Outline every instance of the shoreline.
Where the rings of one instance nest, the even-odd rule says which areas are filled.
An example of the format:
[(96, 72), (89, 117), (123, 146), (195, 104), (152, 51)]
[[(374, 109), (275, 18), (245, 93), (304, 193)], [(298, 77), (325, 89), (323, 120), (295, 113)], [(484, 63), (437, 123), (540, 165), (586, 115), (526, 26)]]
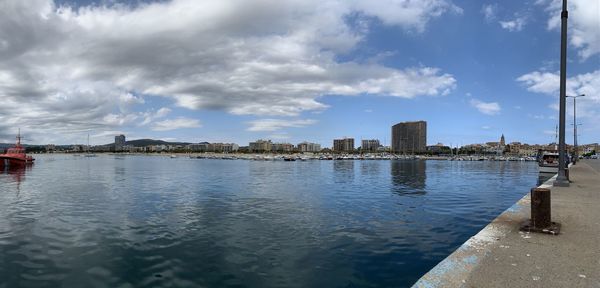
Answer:
[(597, 207), (600, 202), (600, 194), (597, 189), (600, 185), (600, 163), (595, 160), (581, 161), (576, 165), (570, 166), (570, 187), (553, 187), (556, 175), (538, 187), (550, 189), (552, 194), (552, 221), (563, 224), (559, 235), (552, 235), (520, 231), (521, 224), (530, 219), (531, 198), (529, 193), (503, 212), (479, 232), (464, 243), (420, 278), (412, 287), (421, 288), (450, 287), (600, 287), (600, 270), (595, 269), (600, 263), (600, 251), (596, 248), (600, 228), (599, 224), (600, 212)]
[[(505, 156), (478, 156), (473, 155), (455, 156), (438, 156), (416, 155), (398, 155), (387, 153), (344, 154), (316, 153), (292, 153), (288, 154), (278, 153), (213, 153), (186, 153), (176, 152), (154, 153), (128, 153), (109, 153), (104, 152), (102, 153), (90, 153), (98, 156), (102, 155), (113, 156), (146, 156), (161, 157), (203, 159), (230, 160), (248, 160), (271, 161), (296, 161), (319, 160), (430, 160), (453, 161), (496, 161), (527, 162), (536, 161), (535, 157)], [(33, 155), (60, 155), (85, 156), (86, 153), (41, 153)]]

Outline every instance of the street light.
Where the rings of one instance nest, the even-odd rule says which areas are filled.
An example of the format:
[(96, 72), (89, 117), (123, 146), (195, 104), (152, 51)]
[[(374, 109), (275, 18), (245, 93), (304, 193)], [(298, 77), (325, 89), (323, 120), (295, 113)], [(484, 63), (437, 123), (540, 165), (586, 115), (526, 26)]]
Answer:
[(567, 54), (567, 21), (568, 17), (567, 4), (567, 0), (562, 0), (561, 25), (561, 38), (560, 61), (560, 77), (559, 116), (559, 164), (557, 177), (553, 184), (555, 186), (559, 186), (566, 187), (571, 186), (566, 176), (565, 137), (565, 126), (566, 118), (565, 120), (566, 100), (566, 76)]
[(574, 143), (573, 141), (574, 151), (573, 164), (577, 164), (576, 163), (578, 159), (578, 152), (577, 133), (577, 128), (578, 124), (576, 122), (576, 100), (578, 97), (582, 97), (587, 96), (584, 94), (579, 94), (581, 95), (571, 96), (566, 95), (565, 97), (568, 97), (573, 98), (574, 102), (574, 118), (573, 122), (574, 130)]

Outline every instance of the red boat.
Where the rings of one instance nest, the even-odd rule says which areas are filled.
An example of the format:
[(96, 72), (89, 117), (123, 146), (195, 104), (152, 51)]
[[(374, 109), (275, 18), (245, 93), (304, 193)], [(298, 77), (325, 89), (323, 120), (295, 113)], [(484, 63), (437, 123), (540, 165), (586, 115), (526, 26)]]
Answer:
[(35, 159), (31, 156), (26, 155), (25, 149), (21, 144), (21, 138), (20, 131), (17, 137), (16, 147), (9, 148), (5, 154), (0, 154), (0, 167), (7, 167), (5, 166), (14, 167), (23, 166), (28, 165), (33, 163)]

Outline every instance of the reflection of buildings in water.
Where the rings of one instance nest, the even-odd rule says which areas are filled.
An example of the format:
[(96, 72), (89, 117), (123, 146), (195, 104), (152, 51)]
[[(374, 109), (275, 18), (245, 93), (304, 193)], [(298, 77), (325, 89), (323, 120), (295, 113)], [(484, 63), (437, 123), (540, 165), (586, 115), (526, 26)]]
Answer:
[(340, 181), (341, 182), (349, 182), (353, 180), (354, 178), (354, 169), (355, 161), (353, 160), (334, 160), (333, 163), (334, 176), (336, 180), (336, 182)]
[(395, 193), (402, 194), (425, 194), (426, 170), (426, 161), (420, 160), (391, 160), (391, 172), (392, 186)]
[(382, 161), (360, 161), (360, 171), (361, 175), (380, 175), (381, 171)]

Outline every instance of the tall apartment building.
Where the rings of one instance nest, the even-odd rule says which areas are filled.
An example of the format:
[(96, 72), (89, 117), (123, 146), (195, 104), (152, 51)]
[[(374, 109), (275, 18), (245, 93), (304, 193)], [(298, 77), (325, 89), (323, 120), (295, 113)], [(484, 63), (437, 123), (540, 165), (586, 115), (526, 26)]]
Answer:
[(126, 139), (125, 135), (121, 135), (123, 134), (116, 136), (115, 135), (115, 140), (114, 144), (115, 148), (115, 151), (123, 151), (123, 148), (125, 144), (126, 140)]
[(392, 152), (397, 153), (408, 154), (421, 153), (426, 151), (427, 135), (427, 123), (424, 121), (417, 121), (415, 122), (402, 122), (392, 126)]
[(276, 143), (272, 144), (272, 151), (275, 152), (292, 152), (294, 149), (294, 145), (289, 143)]
[(372, 152), (377, 152), (380, 146), (380, 141), (376, 139), (371, 139), (369, 140), (362, 140), (361, 143), (361, 151)]
[(272, 147), (273, 143), (269, 140), (262, 140), (260, 139), (254, 142), (250, 142), (248, 147), (249, 151), (254, 152), (268, 152), (272, 151)]
[(352, 138), (344, 138), (342, 139), (334, 139), (333, 142), (333, 151), (340, 152), (353, 152), (354, 150), (354, 139)]
[(297, 144), (297, 150), (300, 152), (319, 152), (321, 149), (321, 145), (316, 143), (304, 142)]

